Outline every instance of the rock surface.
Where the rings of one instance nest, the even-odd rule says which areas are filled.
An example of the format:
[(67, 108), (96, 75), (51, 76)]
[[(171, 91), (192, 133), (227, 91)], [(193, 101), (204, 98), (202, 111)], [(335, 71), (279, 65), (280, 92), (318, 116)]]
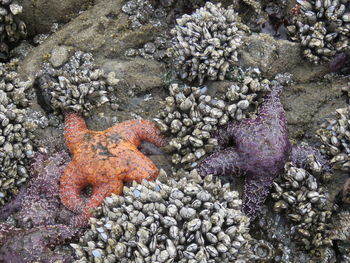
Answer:
[(92, 0), (62, 0), (58, 1), (50, 0), (37, 0), (33, 1), (29, 0), (19, 0), (18, 3), (23, 6), (23, 14), (21, 14), (21, 19), (26, 23), (28, 30), (29, 35), (34, 36), (32, 35), (43, 33), (49, 33), (53, 23), (65, 23), (76, 17), (80, 11), (85, 9), (92, 5), (94, 1)]
[[(104, 108), (96, 111), (97, 118), (91, 117), (91, 122), (95, 129), (103, 129), (113, 122), (131, 118), (130, 110), (144, 118), (152, 118), (159, 107), (159, 99), (164, 98), (166, 92), (163, 88), (167, 71), (164, 63), (137, 57), (128, 59), (124, 55), (125, 50), (132, 47), (137, 48), (150, 41), (161, 32), (162, 28), (146, 25), (136, 30), (128, 29), (128, 18), (121, 10), (123, 0), (100, 0), (88, 10), (82, 13), (32, 51), (20, 65), (22, 75), (33, 81), (35, 73), (39, 70), (42, 61), (47, 59), (58, 65), (66, 59), (66, 55), (73, 50), (80, 50), (93, 53), (97, 64), (107, 73), (114, 72), (115, 81), (121, 81), (121, 88), (115, 91), (121, 99), (121, 105), (117, 112)], [(314, 82), (315, 79), (320, 80), (327, 71), (326, 65), (316, 66), (312, 65), (302, 59), (299, 44), (283, 40), (276, 40), (266, 34), (254, 34), (245, 38), (245, 42), (240, 51), (240, 66), (258, 66), (266, 76), (272, 78), (277, 72), (291, 72), (297, 84), (285, 88), (282, 94), (282, 101), (287, 112), (287, 117), (291, 138), (298, 139), (303, 137), (310, 138), (315, 141), (314, 133), (323, 118), (345, 103), (345, 98), (341, 97), (341, 87), (346, 85), (346, 80), (331, 83), (325, 80), (321, 82)], [(215, 93), (216, 88), (220, 89), (220, 82), (209, 82), (210, 93)], [(79, 1), (68, 9), (73, 11), (75, 7), (89, 1)], [(111, 118), (105, 116), (117, 116), (114, 121), (106, 120)], [(68, 1), (59, 4), (68, 8)], [(150, 99), (144, 100), (151, 93)], [(24, 15), (29, 15), (27, 10)]]
[(315, 82), (299, 83), (286, 88), (282, 94), (282, 102), (286, 111), (288, 126), (291, 137), (296, 140), (305, 139), (314, 143), (319, 141), (318, 140), (315, 135), (317, 130), (326, 117), (328, 117), (335, 112), (335, 109), (342, 107), (346, 104), (346, 97), (342, 95), (341, 88), (347, 85), (346, 81), (332, 82), (325, 81), (323, 82)]
[[(150, 25), (143, 26), (136, 30), (132, 30), (128, 29), (128, 21), (127, 17), (121, 10), (123, 0), (105, 0), (97, 4), (81, 14), (76, 18), (67, 24), (60, 30), (51, 36), (43, 43), (30, 53), (23, 62), (21, 72), (24, 76), (28, 77), (33, 81), (35, 74), (39, 69), (43, 59), (49, 59), (53, 48), (64, 45), (68, 48), (74, 47), (76, 50), (80, 50), (86, 52), (92, 52), (97, 58), (107, 58), (112, 59), (122, 56), (127, 48), (138, 47), (151, 40), (160, 33), (160, 29)], [(152, 74), (147, 75), (152, 76)]]
[[(108, 73), (112, 72), (113, 80), (120, 82), (118, 90), (115, 91), (120, 99), (120, 104), (118, 110), (112, 110), (108, 107), (103, 107), (97, 110), (87, 121), (88, 125), (93, 129), (101, 130), (111, 126), (115, 123), (138, 116), (144, 118), (152, 119), (161, 107), (160, 100), (167, 96), (165, 85), (167, 69), (164, 63), (138, 57), (127, 58), (123, 55), (128, 48), (139, 48), (159, 35), (164, 29), (150, 25), (145, 25), (135, 30), (129, 30), (127, 15), (121, 11), (123, 0), (99, 0), (91, 7), (72, 20), (45, 41), (39, 46), (33, 49), (20, 65), (22, 76), (33, 81), (35, 74), (39, 69), (43, 60), (49, 60), (59, 65), (66, 59), (66, 55), (76, 50), (93, 53), (96, 63)], [(341, 87), (347, 85), (346, 79), (331, 82), (322, 78), (327, 72), (327, 65), (314, 66), (302, 59), (300, 45), (286, 40), (276, 40), (266, 34), (254, 34), (244, 38), (245, 44), (240, 48), (239, 61), (240, 66), (252, 66), (259, 67), (265, 76), (273, 78), (276, 73), (289, 72), (293, 74), (294, 84), (285, 88), (282, 94), (282, 102), (287, 113), (287, 119), (290, 137), (295, 140), (303, 139), (313, 144), (318, 143), (315, 132), (319, 124), (336, 109), (345, 105), (345, 98), (341, 96)], [(221, 82), (207, 82), (210, 93), (214, 94), (216, 89), (220, 90)], [(90, 2), (81, 0), (69, 7), (72, 12), (78, 5), (82, 6)], [(24, 10), (24, 15), (29, 17), (29, 7), (24, 4), (30, 4), (23, 0)], [(157, 158), (162, 161), (158, 165), (166, 165), (166, 158)], [(68, 0), (56, 5), (68, 6)]]
[[(23, 18), (27, 24), (30, 35), (48, 32), (52, 24), (56, 22), (68, 23), (31, 51), (21, 63), (19, 71), (23, 78), (34, 82), (35, 74), (39, 71), (43, 61), (50, 61), (56, 66), (60, 66), (76, 51), (91, 52), (94, 56), (97, 65), (108, 74), (107, 81), (119, 84), (115, 91), (119, 99), (118, 109), (111, 109), (107, 104), (99, 108), (87, 119), (87, 126), (92, 129), (101, 130), (111, 127), (115, 123), (130, 119), (140, 118), (153, 119), (162, 106), (161, 102), (169, 93), (166, 83), (168, 70), (165, 63), (139, 57), (127, 58), (123, 55), (128, 48), (139, 48), (164, 32), (163, 28), (146, 25), (134, 30), (128, 28), (129, 23), (127, 15), (121, 11), (124, 0), (79, 0), (75, 1), (65, 0), (61, 1), (43, 0), (32, 1), (26, 0), (18, 0), (24, 7)], [(285, 87), (282, 93), (281, 98), (286, 114), (290, 138), (295, 141), (305, 141), (316, 146), (320, 143), (314, 134), (323, 120), (334, 113), (336, 109), (346, 106), (346, 98), (342, 96), (341, 88), (348, 85), (348, 79), (327, 80), (323, 77), (327, 72), (327, 65), (314, 66), (302, 59), (300, 45), (286, 40), (276, 40), (266, 34), (254, 34), (244, 38), (245, 44), (240, 48), (239, 59), (239, 65), (246, 66), (260, 67), (265, 77), (273, 78), (276, 73), (291, 72), (295, 84)], [(332, 182), (326, 185), (332, 198), (337, 194), (348, 175), (344, 174), (335, 174)], [(157, 154), (150, 157), (156, 165), (170, 172), (171, 168), (170, 161), (167, 155)], [(37, 132), (39, 138), (51, 137), (53, 133), (63, 134), (57, 127), (50, 126)], [(208, 93), (212, 95), (219, 91), (226, 82), (215, 81), (206, 83), (208, 87)], [(33, 110), (41, 111), (46, 114), (35, 101), (31, 106)], [(79, 12), (87, 7), (87, 11)]]
[(243, 67), (253, 66), (255, 67), (259, 67), (267, 77), (273, 77), (278, 73), (288, 72), (294, 75), (296, 80), (302, 82), (306, 82), (322, 76), (327, 73), (327, 65), (322, 65), (318, 66), (312, 65), (301, 58), (301, 51), (300, 44), (284, 40), (275, 40), (272, 36), (264, 34), (254, 34), (243, 38), (244, 44), (241, 48), (239, 55), (239, 65)]

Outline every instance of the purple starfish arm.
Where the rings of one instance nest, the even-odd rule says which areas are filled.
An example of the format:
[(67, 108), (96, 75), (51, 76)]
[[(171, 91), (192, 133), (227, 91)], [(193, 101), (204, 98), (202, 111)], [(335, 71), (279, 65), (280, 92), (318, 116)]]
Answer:
[(235, 148), (230, 147), (220, 151), (216, 152), (212, 154), (207, 158), (203, 160), (199, 169), (199, 174), (203, 176), (211, 175), (220, 176), (226, 176), (230, 175), (241, 176), (245, 172), (240, 168), (244, 166), (243, 159), (239, 153), (237, 153)]
[(237, 130), (236, 125), (237, 127), (237, 123), (233, 122), (234, 123), (229, 123), (219, 129), (218, 130), (215, 134), (215, 138), (217, 139), (218, 147), (220, 149), (222, 149), (226, 147), (231, 144), (233, 145), (235, 141), (235, 137), (234, 135)]
[(271, 92), (265, 96), (264, 101), (264, 102), (260, 107), (258, 113), (258, 118), (264, 117), (260, 114), (279, 115), (285, 115), (284, 109), (279, 97), (284, 87), (280, 85), (276, 85), (271, 88)]
[(308, 163), (308, 156), (312, 155), (314, 156), (316, 161), (321, 165), (323, 173), (324, 172), (330, 172), (332, 171), (330, 163), (328, 159), (323, 155), (321, 153), (319, 150), (314, 148), (310, 146), (306, 146), (294, 145), (293, 146), (290, 157), (290, 161), (297, 167), (307, 169)]
[(53, 263), (59, 261), (66, 263), (73, 262), (73, 258), (67, 253), (57, 253), (49, 249), (75, 237), (80, 230), (63, 225), (57, 224), (58, 225), (36, 227), (31, 229), (20, 229), (9, 226), (5, 224), (0, 224), (0, 237), (3, 237), (0, 241), (0, 262), (9, 262), (17, 263), (34, 262), (39, 261), (45, 263)]
[(269, 194), (274, 178), (274, 176), (265, 176), (257, 175), (259, 176), (251, 175), (247, 175), (245, 179), (244, 189), (243, 204), (242, 210), (246, 215), (252, 219), (256, 217), (260, 209), (264, 203)]
[(11, 201), (7, 203), (2, 207), (0, 209), (0, 220), (4, 220), (10, 216), (11, 215), (17, 212), (21, 209), (23, 204), (23, 200), (27, 194), (27, 189), (26, 187), (22, 187), (19, 192), (17, 196), (14, 197)]
[(246, 174), (246, 177), (243, 202), (243, 210), (253, 219), (264, 202), (268, 194), (274, 178), (282, 171), (285, 163), (288, 159), (291, 151), (291, 145), (288, 138), (288, 134), (284, 109), (278, 96), (284, 87), (277, 85), (272, 88), (269, 95), (266, 96), (264, 102), (259, 109), (256, 119), (245, 119), (239, 122), (233, 122), (222, 128), (217, 132), (216, 136), (219, 146), (221, 146), (220, 151), (214, 153), (201, 162), (199, 169), (199, 173), (204, 176), (209, 174), (218, 175), (224, 175), (235, 174), (237, 175)]
[(284, 110), (282, 105), (279, 99), (279, 95), (283, 86), (275, 86), (265, 100), (259, 109), (257, 118), (253, 119), (246, 119), (236, 123), (232, 123), (218, 134), (226, 134), (231, 140), (241, 159), (240, 162), (243, 165), (237, 167), (252, 175), (257, 173), (262, 174), (271, 174), (276, 177), (283, 168), (284, 164), (287, 160), (291, 150), (291, 145), (288, 139), (288, 134)]
[[(272, 118), (281, 118), (280, 122), (285, 122), (283, 107), (279, 99), (279, 95), (284, 87), (280, 86), (274, 86), (270, 94), (266, 95), (264, 102), (259, 109), (258, 116), (256, 119), (247, 119), (240, 122), (233, 122), (229, 123), (222, 127), (216, 132), (215, 137), (217, 140), (219, 147), (226, 147), (231, 144), (235, 144), (236, 139), (240, 138), (241, 134), (235, 135), (242, 132), (242, 128), (246, 129), (248, 126), (255, 125), (259, 126), (264, 123), (264, 119), (267, 117)], [(282, 111), (278, 110), (282, 108)]]

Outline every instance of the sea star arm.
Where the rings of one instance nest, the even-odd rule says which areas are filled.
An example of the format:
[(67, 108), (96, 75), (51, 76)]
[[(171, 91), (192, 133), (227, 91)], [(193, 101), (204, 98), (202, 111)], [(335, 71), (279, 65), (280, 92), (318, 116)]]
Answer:
[(162, 136), (160, 131), (153, 122), (146, 120), (129, 120), (110, 128), (108, 132), (112, 134), (117, 134), (121, 136), (129, 141), (137, 147), (139, 146), (141, 141), (146, 141), (154, 144), (157, 146), (164, 146), (166, 143), (166, 139)]
[(236, 131), (237, 124), (235, 123), (230, 123), (222, 127), (216, 132), (215, 137), (217, 140), (219, 147), (219, 148), (228, 146), (230, 143), (234, 143), (235, 139), (235, 137), (234, 135)]
[(101, 205), (102, 204), (105, 197), (110, 195), (113, 193), (117, 195), (121, 194), (123, 190), (123, 182), (120, 180), (116, 180), (118, 181), (113, 181), (109, 183), (103, 183), (99, 185), (95, 185), (93, 188), (93, 192), (82, 213), (73, 217), (72, 222), (71, 220), (71, 225), (75, 227), (80, 227), (88, 225), (88, 221), (92, 214), (93, 209)]
[(280, 95), (283, 89), (283, 85), (273, 85), (271, 88), (271, 92), (265, 96), (264, 101), (260, 107), (259, 106), (258, 115), (264, 114), (263, 115), (277, 116), (276, 115), (276, 113), (280, 112), (280, 113), (284, 112), (283, 107), (280, 101)]
[(84, 178), (80, 173), (79, 169), (75, 167), (74, 163), (70, 162), (67, 166), (65, 171), (63, 175), (60, 179), (60, 188), (59, 195), (62, 202), (66, 207), (72, 211), (77, 213), (81, 212), (84, 207), (84, 202), (80, 196), (81, 190), (88, 184)]
[(19, 193), (14, 199), (4, 205), (0, 210), (0, 219), (3, 220), (7, 218), (11, 215), (17, 212), (21, 209), (23, 205), (23, 201), (25, 198), (27, 194), (27, 189), (25, 186), (23, 189), (22, 187)]
[(89, 200), (86, 204), (85, 210), (87, 213), (91, 213), (91, 209), (92, 209), (101, 205), (105, 197), (110, 195), (113, 193), (117, 195), (118, 195), (122, 194), (123, 188), (123, 184), (122, 180), (114, 180), (116, 181), (111, 181), (107, 183), (103, 183), (99, 185), (95, 185), (93, 188), (93, 192)]
[(73, 113), (67, 113), (65, 116), (65, 138), (66, 144), (71, 153), (73, 153), (76, 148), (76, 147), (79, 143), (83, 141), (84, 137), (84, 136), (88, 130), (84, 119), (79, 115), (79, 114), (71, 112)]
[(244, 192), (243, 203), (243, 207), (242, 209), (247, 216), (252, 220), (256, 217), (258, 212), (269, 194), (272, 184), (274, 176), (258, 175), (247, 175), (245, 179)]
[(308, 156), (313, 155), (322, 168), (322, 171), (326, 172), (330, 172), (331, 170), (331, 166), (328, 159), (322, 155), (320, 151), (319, 150), (312, 147), (308, 146), (293, 145), (290, 157), (290, 161), (295, 165), (300, 168), (305, 168), (303, 169), (309, 168), (308, 165)]
[(213, 153), (201, 162), (199, 169), (199, 173), (202, 177), (210, 174), (215, 175), (234, 175), (239, 176), (245, 173), (243, 168), (245, 164), (243, 159), (241, 155), (237, 153), (235, 148), (231, 147), (226, 148), (226, 149)]
[(126, 175), (124, 180), (128, 182), (135, 180), (140, 183), (141, 183), (143, 179), (149, 180), (153, 180), (157, 177), (159, 172), (158, 169), (150, 159), (139, 152), (134, 152), (130, 159), (129, 164), (130, 169), (128, 171)]
[[(51, 248), (68, 241), (78, 233), (79, 229), (70, 227), (65, 225), (55, 224), (57, 225), (48, 225), (27, 229), (9, 228), (5, 226), (5, 230), (8, 235), (2, 238), (1, 232), (3, 228), (0, 224), (0, 262), (58, 262), (73, 262), (74, 259), (67, 253), (57, 253), (49, 248)], [(3, 241), (3, 246), (1, 243)]]

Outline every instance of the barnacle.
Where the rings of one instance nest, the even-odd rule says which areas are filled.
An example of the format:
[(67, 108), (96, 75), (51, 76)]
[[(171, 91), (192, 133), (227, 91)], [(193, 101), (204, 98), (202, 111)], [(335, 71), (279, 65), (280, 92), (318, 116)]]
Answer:
[(292, 35), (291, 40), (299, 41), (304, 48), (303, 55), (309, 60), (315, 63), (319, 63), (322, 61), (328, 61), (338, 53), (343, 52), (349, 54), (350, 20), (350, 3), (347, 1), (311, 0), (300, 0), (298, 8), (300, 14), (295, 14), (293, 21), (294, 25), (287, 27)]
[(237, 50), (241, 44), (241, 37), (249, 33), (249, 28), (241, 22), (240, 18), (231, 5), (229, 8), (222, 8), (220, 4), (214, 4), (208, 1), (205, 6), (196, 10), (192, 15), (184, 15), (176, 20), (177, 23), (171, 31), (173, 38), (172, 44), (174, 53), (175, 66), (181, 78), (190, 81), (197, 80), (201, 86), (205, 78), (213, 80), (223, 80), (230, 66), (235, 64), (238, 60), (237, 56), (238, 54)]
[(250, 262), (253, 258), (251, 251), (251, 243), (252, 239), (249, 234), (249, 219), (240, 210), (242, 202), (239, 198), (238, 192), (230, 190), (229, 184), (221, 185), (220, 181), (214, 181), (212, 177), (200, 178), (197, 173), (180, 171), (169, 179), (163, 170), (158, 180), (153, 182), (143, 181), (141, 185), (135, 182), (132, 187), (125, 188), (123, 196), (112, 195), (106, 198), (103, 206), (96, 211), (96, 218), (90, 219), (91, 227), (85, 233), (78, 244), (72, 244), (79, 262), (98, 262), (104, 258), (111, 261), (126, 262), (137, 260), (145, 262), (164, 262), (168, 260), (181, 263), (196, 261), (220, 262)]
[(25, 23), (18, 18), (18, 14), (22, 13), (23, 7), (16, 2), (17, 1), (8, 0), (6, 1), (1, 1), (0, 6), (0, 19), (1, 23), (0, 28), (0, 61), (4, 61), (8, 59), (9, 52), (14, 43), (27, 36), (27, 31)]

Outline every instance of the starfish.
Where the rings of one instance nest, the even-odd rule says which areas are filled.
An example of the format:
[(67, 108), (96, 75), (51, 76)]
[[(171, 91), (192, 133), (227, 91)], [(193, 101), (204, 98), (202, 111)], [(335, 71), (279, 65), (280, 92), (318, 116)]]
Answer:
[(62, 251), (56, 252), (53, 248), (64, 243), (66, 243), (76, 236), (80, 232), (75, 228), (60, 224), (52, 225), (44, 225), (35, 227), (28, 229), (15, 228), (15, 227), (5, 224), (0, 224), (0, 262), (16, 263), (37, 262), (47, 263), (62, 262), (66, 263), (74, 261), (73, 257), (67, 252)]
[(29, 228), (44, 225), (54, 225), (58, 223), (69, 223), (67, 222), (73, 215), (73, 213), (65, 208), (60, 201), (59, 194), (59, 179), (63, 173), (70, 158), (68, 153), (65, 149), (60, 151), (49, 154), (50, 153), (37, 153), (31, 166), (31, 179), (25, 187), (22, 187), (19, 193), (12, 201), (7, 203), (4, 207), (0, 208), (0, 220), (5, 219), (10, 215), (14, 215), (17, 225), (23, 228)]
[(218, 141), (219, 149), (202, 161), (199, 168), (200, 175), (205, 176), (210, 174), (227, 176), (233, 174), (237, 176), (246, 175), (245, 179), (243, 203), (243, 211), (252, 219), (254, 219), (268, 195), (274, 179), (276, 178), (283, 169), (285, 162), (291, 159), (296, 165), (304, 168), (307, 164), (307, 159), (310, 154), (314, 155), (320, 165), (329, 168), (328, 162), (317, 150), (310, 147), (292, 146), (288, 138), (288, 133), (284, 109), (279, 97), (283, 87), (279, 85), (275, 85), (265, 99), (259, 110), (255, 119), (245, 119), (240, 122), (232, 122), (218, 130), (216, 137)]
[[(91, 209), (101, 205), (105, 197), (114, 194), (121, 195), (123, 188), (123, 183), (135, 180), (140, 183), (143, 179), (152, 180), (158, 176), (159, 171), (152, 161), (142, 154), (137, 148), (142, 141), (147, 141), (158, 146), (164, 146), (166, 141), (155, 124), (150, 121), (144, 120), (132, 120), (123, 122), (107, 129), (103, 131), (94, 131), (88, 129), (84, 120), (81, 116), (75, 113), (68, 113), (65, 117), (65, 138), (67, 147), (72, 154), (72, 161), (68, 164), (64, 173), (60, 180), (60, 196), (61, 200), (66, 207), (76, 213), (80, 213), (87, 220), (91, 215)], [(85, 203), (80, 195), (82, 190), (89, 185), (93, 187), (91, 195)]]

